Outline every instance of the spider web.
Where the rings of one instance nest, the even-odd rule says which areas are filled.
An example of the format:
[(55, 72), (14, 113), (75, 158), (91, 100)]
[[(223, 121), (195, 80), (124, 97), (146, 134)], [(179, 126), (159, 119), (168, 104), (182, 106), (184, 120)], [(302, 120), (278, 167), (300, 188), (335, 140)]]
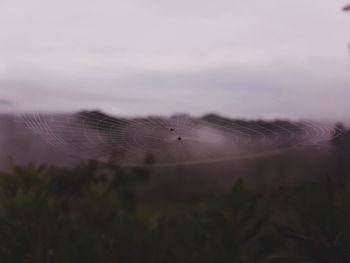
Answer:
[(292, 122), (282, 121), (265, 122), (261, 121), (247, 121), (227, 119), (214, 115), (209, 115), (202, 118), (194, 118), (184, 115), (177, 115), (169, 118), (155, 117), (135, 118), (131, 119), (110, 117), (99, 112), (84, 112), (73, 115), (63, 114), (59, 115), (27, 114), (22, 118), (26, 126), (35, 133), (44, 138), (46, 142), (69, 155), (85, 159), (98, 159), (104, 161), (112, 161), (124, 166), (141, 166), (146, 165), (163, 166), (186, 165), (259, 158), (279, 154), (302, 147), (324, 145), (333, 137), (340, 135), (341, 131), (334, 127), (311, 121)]

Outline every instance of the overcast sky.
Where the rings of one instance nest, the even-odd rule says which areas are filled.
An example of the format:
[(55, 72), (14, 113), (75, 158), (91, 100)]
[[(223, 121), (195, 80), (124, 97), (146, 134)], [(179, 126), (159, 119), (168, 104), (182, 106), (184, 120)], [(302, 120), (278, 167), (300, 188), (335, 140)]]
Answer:
[(347, 1), (328, 0), (128, 0), (0, 0), (0, 111), (16, 110), (25, 111), (71, 111), (83, 109), (99, 109), (118, 115), (168, 114), (182, 112), (198, 115), (214, 112), (234, 117), (261, 118), (280, 117), (318, 119), (350, 119), (350, 58), (347, 48), (350, 37), (350, 15), (340, 11)]

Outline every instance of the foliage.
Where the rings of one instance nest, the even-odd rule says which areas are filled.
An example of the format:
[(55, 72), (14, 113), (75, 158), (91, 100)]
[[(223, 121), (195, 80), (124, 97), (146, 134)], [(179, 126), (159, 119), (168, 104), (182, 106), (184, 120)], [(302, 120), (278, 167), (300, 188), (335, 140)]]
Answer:
[(350, 220), (350, 185), (342, 176), (340, 181), (330, 177), (320, 182), (304, 183), (285, 189), (267, 191), (260, 193), (247, 188), (241, 179), (236, 182), (229, 193), (216, 195), (198, 202), (168, 203), (161, 208), (146, 202), (141, 202), (136, 197), (134, 189), (135, 185), (151, 180), (149, 171), (141, 168), (123, 169), (111, 164), (103, 165), (96, 161), (91, 161), (70, 169), (63, 169), (47, 166), (38, 166), (32, 163), (23, 167), (14, 165), (11, 173), (0, 172), (0, 262), (163, 262), (232, 262), (236, 263), (251, 262), (271, 263), (276, 262), (350, 262)]

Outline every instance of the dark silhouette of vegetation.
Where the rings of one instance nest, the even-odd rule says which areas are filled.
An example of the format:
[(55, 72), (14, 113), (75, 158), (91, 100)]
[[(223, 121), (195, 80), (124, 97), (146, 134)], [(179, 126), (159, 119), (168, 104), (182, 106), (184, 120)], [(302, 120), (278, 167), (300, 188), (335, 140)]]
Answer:
[[(144, 156), (145, 167), (120, 168), (113, 153), (108, 162), (85, 161), (69, 168), (30, 163), (22, 166), (14, 165), (6, 172), (0, 172), (0, 262), (137, 262), (186, 262), (190, 263), (205, 262), (264, 263), (317, 262), (342, 263), (350, 262), (350, 183), (349, 179), (350, 163), (350, 132), (341, 124), (337, 124), (332, 137), (324, 150), (319, 148), (305, 149), (284, 154), (237, 163), (213, 164), (194, 167), (157, 168), (151, 165), (157, 164), (157, 157), (150, 153)], [(260, 127), (259, 132), (281, 132), (285, 129), (298, 131), (301, 127), (287, 121), (268, 122), (264, 121), (230, 120), (216, 115), (208, 115), (202, 118), (211, 123), (235, 127), (249, 132), (250, 127)], [(105, 130), (114, 121), (105, 114), (103, 123), (95, 121), (102, 116), (98, 112), (86, 113), (81, 116), (92, 128)], [(217, 187), (215, 183), (222, 183), (224, 187)]]
[(305, 182), (282, 189), (254, 190), (245, 186), (243, 180), (238, 180), (227, 193), (215, 194), (198, 201), (169, 201), (160, 205), (150, 200), (138, 200), (133, 189), (134, 185), (147, 183), (151, 179), (149, 171), (143, 168), (123, 169), (113, 164), (103, 164), (96, 161), (89, 161), (71, 169), (63, 169), (44, 165), (40, 166), (31, 163), (26, 166), (13, 166), (12, 172), (0, 172), (0, 262), (272, 262), (350, 262), (350, 209), (350, 185), (347, 177), (328, 176), (324, 179), (313, 182)]

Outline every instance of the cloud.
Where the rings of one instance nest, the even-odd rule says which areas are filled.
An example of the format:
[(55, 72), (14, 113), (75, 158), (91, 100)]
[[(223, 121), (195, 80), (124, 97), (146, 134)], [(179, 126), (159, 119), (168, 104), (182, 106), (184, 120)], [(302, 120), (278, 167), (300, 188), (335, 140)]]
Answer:
[[(271, 63), (264, 66), (228, 66), (208, 68), (196, 71), (161, 71), (135, 70), (124, 76), (114, 77), (102, 77), (97, 73), (82, 78), (23, 69), (15, 72), (17, 82), (13, 81), (14, 75), (8, 75), (6, 79), (0, 79), (0, 87), (7, 87), (7, 97), (20, 100), (22, 110), (67, 111), (72, 111), (84, 109), (101, 109), (114, 114), (123, 115), (142, 115), (155, 114), (168, 115), (179, 112), (200, 115), (210, 112), (214, 112), (234, 117), (258, 118), (275, 117), (310, 119), (335, 119), (339, 120), (347, 118), (346, 113), (350, 111), (350, 106), (346, 100), (350, 95), (350, 77), (343, 73), (341, 66), (335, 67), (333, 63), (309, 63), (302, 66), (279, 63)], [(30, 71), (30, 77), (26, 74)]]
[(248, 117), (280, 116), (312, 118), (320, 117), (333, 118), (345, 118), (350, 109), (346, 100), (350, 95), (348, 89), (350, 82), (348, 71), (350, 63), (346, 48), (349, 39), (348, 30), (349, 17), (340, 11), (343, 1), (296, 0), (292, 1), (268, 0), (237, 1), (219, 0), (214, 3), (208, 0), (149, 1), (135, 0), (86, 0), (49, 2), (42, 0), (29, 0), (19, 5), (12, 1), (2, 1), (0, 5), (0, 36), (2, 40), (0, 48), (1, 63), (0, 68), (0, 96), (19, 103), (22, 110), (70, 111), (85, 108), (97, 108), (119, 114), (170, 114), (179, 111), (200, 114), (211, 111), (229, 115)]

